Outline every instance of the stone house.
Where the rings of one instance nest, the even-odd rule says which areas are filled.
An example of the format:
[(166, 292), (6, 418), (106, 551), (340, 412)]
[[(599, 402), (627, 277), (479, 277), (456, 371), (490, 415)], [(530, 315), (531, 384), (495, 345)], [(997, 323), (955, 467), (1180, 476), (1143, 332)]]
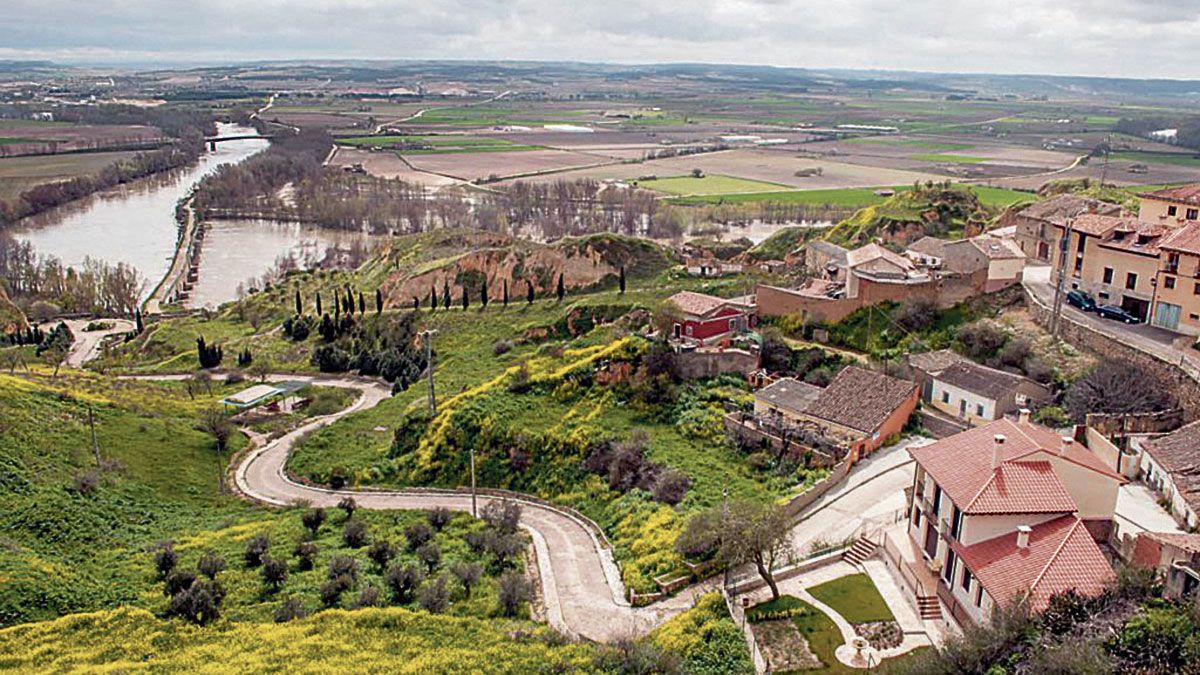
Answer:
[(1200, 534), (1187, 534), (1171, 532), (1143, 532), (1138, 535), (1132, 558), (1132, 564), (1157, 570), (1161, 576), (1164, 586), (1164, 596), (1174, 598), (1182, 598), (1195, 595), (1200, 591)]
[(1023, 376), (991, 368), (964, 359), (928, 375), (927, 402), (941, 412), (973, 425), (985, 424), (1005, 416), (1052, 400), (1052, 392), (1047, 388)]
[(1168, 509), (1181, 524), (1188, 528), (1200, 528), (1200, 425), (1200, 421), (1195, 421), (1167, 434), (1140, 442), (1142, 451), (1139, 467), (1142, 481), (1152, 488), (1166, 504)]

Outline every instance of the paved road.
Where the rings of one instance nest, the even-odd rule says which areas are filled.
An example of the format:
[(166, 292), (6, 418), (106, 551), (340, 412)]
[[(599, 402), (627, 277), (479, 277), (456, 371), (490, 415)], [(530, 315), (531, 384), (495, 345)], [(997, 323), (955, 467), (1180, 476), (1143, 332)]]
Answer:
[[(523, 504), (521, 524), (533, 538), (549, 623), (562, 632), (606, 643), (627, 636), (644, 634), (670, 617), (693, 606), (695, 596), (713, 590), (714, 586), (697, 586), (649, 607), (633, 608), (624, 599), (625, 590), (610, 551), (581, 520), (563, 511), (528, 502)], [(278, 507), (304, 502), (327, 507), (335, 506), (343, 497), (352, 496), (362, 508), (385, 510), (415, 510), (439, 507), (470, 512), (470, 496), (461, 492), (416, 490), (333, 490), (299, 484), (285, 474), (286, 459), (297, 441), (307, 433), (357, 411), (369, 409), (390, 396), (390, 389), (382, 383), (350, 378), (299, 376), (289, 374), (281, 377), (358, 390), (362, 393), (356, 402), (342, 411), (315, 419), (285, 435), (250, 451), (236, 468), (234, 478), (237, 489), (251, 499)], [(183, 379), (186, 375), (134, 376), (143, 379)], [(479, 497), (479, 509), (491, 499)]]
[(95, 331), (85, 331), (84, 328), (94, 320), (88, 319), (64, 320), (75, 339), (64, 361), (67, 366), (74, 368), (80, 368), (85, 363), (99, 356), (99, 345), (104, 338), (110, 335), (121, 333), (126, 333), (134, 329), (134, 322), (126, 319), (98, 319), (94, 321), (102, 321), (114, 324), (112, 328)]

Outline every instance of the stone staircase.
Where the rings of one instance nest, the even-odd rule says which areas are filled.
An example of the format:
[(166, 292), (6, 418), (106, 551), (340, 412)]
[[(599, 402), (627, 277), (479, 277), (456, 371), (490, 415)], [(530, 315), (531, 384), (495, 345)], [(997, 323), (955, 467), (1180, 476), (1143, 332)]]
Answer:
[(917, 607), (921, 620), (938, 620), (942, 619), (942, 614), (939, 599), (935, 596), (917, 595)]
[(842, 560), (859, 567), (864, 561), (872, 557), (879, 545), (865, 537), (861, 537), (856, 540), (852, 546), (843, 553)]

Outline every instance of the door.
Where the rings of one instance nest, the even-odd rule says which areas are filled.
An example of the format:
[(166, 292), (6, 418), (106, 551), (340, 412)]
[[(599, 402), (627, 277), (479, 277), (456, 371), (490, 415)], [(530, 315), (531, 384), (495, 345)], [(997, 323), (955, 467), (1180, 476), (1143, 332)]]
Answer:
[(932, 561), (936, 556), (937, 550), (938, 535), (936, 519), (926, 517), (926, 524), (927, 528), (925, 537), (924, 548), (925, 555)]
[(1154, 318), (1154, 324), (1160, 327), (1170, 330), (1177, 330), (1179, 321), (1181, 306), (1160, 301), (1156, 305), (1156, 310)]
[(959, 414), (960, 418), (966, 418), (967, 401), (964, 399), (960, 399)]

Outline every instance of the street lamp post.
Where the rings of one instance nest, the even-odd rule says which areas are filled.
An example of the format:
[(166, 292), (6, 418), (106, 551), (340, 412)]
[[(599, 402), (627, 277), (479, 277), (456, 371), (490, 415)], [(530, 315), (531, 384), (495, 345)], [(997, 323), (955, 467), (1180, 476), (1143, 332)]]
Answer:
[(472, 516), (478, 518), (476, 506), (476, 481), (475, 458), (475, 450), (472, 446), (470, 450), (471, 494), (471, 502)]
[(420, 333), (424, 343), (427, 366), (428, 400), (429, 411), (431, 418), (436, 415), (436, 402), (434, 390), (434, 367), (432, 347), (432, 336), (439, 332), (435, 329), (426, 329)]

